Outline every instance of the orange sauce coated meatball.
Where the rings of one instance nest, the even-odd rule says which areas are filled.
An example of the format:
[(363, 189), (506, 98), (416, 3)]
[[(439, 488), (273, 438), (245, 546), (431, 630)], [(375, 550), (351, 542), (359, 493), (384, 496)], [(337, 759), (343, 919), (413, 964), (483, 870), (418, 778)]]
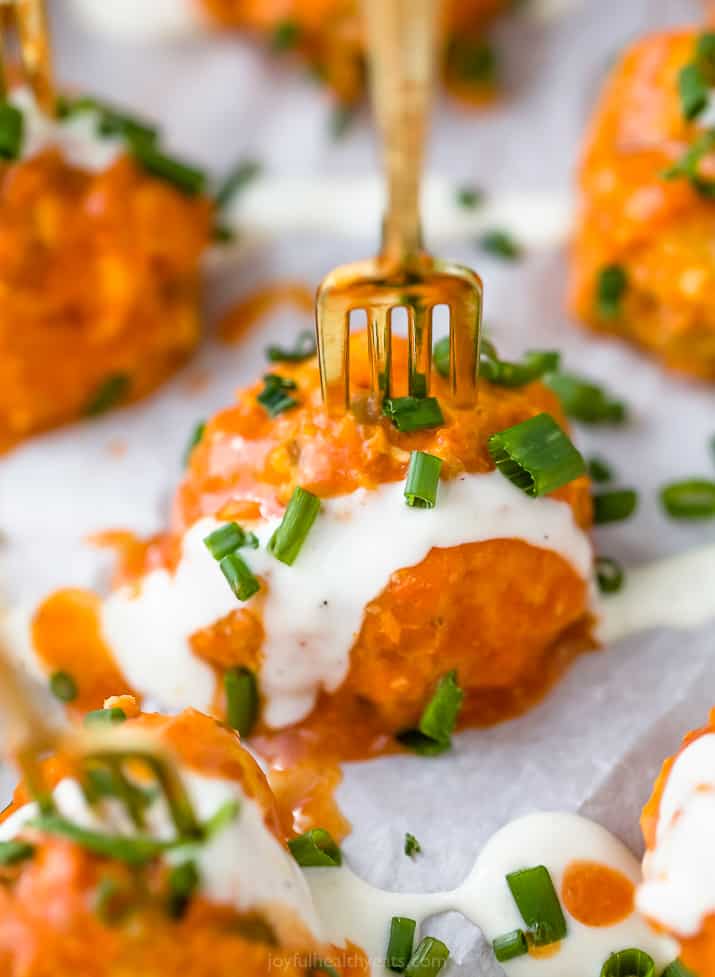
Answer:
[(11, 164), (0, 163), (0, 452), (36, 432), (73, 420), (102, 407), (95, 402), (104, 386), (114, 379), (120, 399), (136, 399), (149, 393), (187, 358), (199, 338), (199, 258), (210, 237), (211, 214), (208, 200), (186, 197), (172, 187), (141, 172), (128, 157), (122, 157), (106, 170), (94, 173), (70, 165), (57, 150), (47, 150), (36, 156)]
[[(663, 172), (679, 160), (703, 131), (696, 120), (689, 122), (684, 117), (678, 91), (679, 72), (694, 59), (698, 31), (684, 30), (650, 36), (630, 47), (614, 70), (605, 88), (588, 131), (579, 172), (580, 204), (571, 262), (569, 302), (572, 313), (594, 329), (632, 342), (659, 358), (667, 367), (711, 381), (715, 379), (715, 310), (711, 298), (715, 284), (715, 202), (696, 192), (686, 179), (664, 180)], [(598, 282), (603, 269), (615, 264), (626, 274), (626, 286), (616, 309), (599, 307)], [(713, 178), (712, 159), (702, 160), (701, 173)]]

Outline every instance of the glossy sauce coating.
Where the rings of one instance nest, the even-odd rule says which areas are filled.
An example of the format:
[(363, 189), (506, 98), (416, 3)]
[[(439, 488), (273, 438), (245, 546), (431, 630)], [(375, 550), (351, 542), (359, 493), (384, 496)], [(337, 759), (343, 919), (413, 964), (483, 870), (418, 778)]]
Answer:
[(634, 904), (634, 885), (626, 876), (611, 867), (595, 862), (578, 860), (571, 863), (566, 867), (561, 886), (561, 898), (564, 906), (575, 919), (587, 926), (610, 926), (620, 922), (633, 912)]

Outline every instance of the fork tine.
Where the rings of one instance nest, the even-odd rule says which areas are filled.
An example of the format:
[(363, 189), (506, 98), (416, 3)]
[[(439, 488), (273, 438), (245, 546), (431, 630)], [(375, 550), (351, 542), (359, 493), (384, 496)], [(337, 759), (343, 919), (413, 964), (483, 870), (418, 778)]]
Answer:
[(418, 300), (408, 307), (408, 394), (415, 397), (424, 397), (429, 395), (431, 371), (432, 323), (433, 309)]
[(316, 301), (316, 335), (323, 402), (330, 413), (337, 413), (345, 411), (349, 404), (349, 307), (341, 301), (327, 282), (319, 289)]
[(481, 323), (481, 282), (477, 291), (470, 288), (471, 293), (461, 305), (460, 314), (456, 313), (454, 307), (450, 306), (450, 387), (457, 406), (468, 407), (475, 403), (477, 395), (477, 387)]
[(52, 72), (51, 52), (45, 0), (15, 0), (14, 5), (15, 14), (20, 43), (22, 63), (26, 81), (30, 86), (39, 105), (49, 115), (55, 115), (56, 101)]
[(368, 311), (368, 336), (371, 377), (371, 391), (379, 402), (385, 397), (389, 397), (391, 389), (391, 323), (392, 311), (386, 308), (376, 307)]
[(9, 61), (10, 39), (10, 35), (12, 24), (12, 13), (11, 9), (8, 5), (0, 3), (0, 97), (4, 98), (8, 95), (9, 84), (6, 65)]

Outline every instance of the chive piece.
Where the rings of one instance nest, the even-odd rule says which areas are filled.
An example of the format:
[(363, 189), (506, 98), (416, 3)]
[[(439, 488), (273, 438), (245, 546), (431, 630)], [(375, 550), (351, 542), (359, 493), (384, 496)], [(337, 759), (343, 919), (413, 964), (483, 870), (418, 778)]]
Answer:
[(711, 85), (715, 85), (715, 33), (711, 32), (706, 32), (700, 35), (696, 43), (695, 56), (695, 62), (702, 73), (707, 83)]
[(468, 83), (478, 87), (489, 87), (494, 85), (497, 79), (498, 71), (498, 63), (496, 53), (493, 47), (482, 38), (476, 39), (466, 36), (454, 37), (451, 40), (448, 51), (448, 61), (455, 75), (460, 81)]
[(70, 702), (77, 698), (78, 691), (77, 684), (73, 677), (68, 673), (64, 671), (56, 671), (51, 676), (49, 682), (49, 687), (52, 694), (61, 702)]
[(264, 387), (257, 397), (258, 402), (264, 407), (269, 416), (274, 417), (299, 405), (297, 401), (286, 392), (297, 389), (294, 381), (276, 374), (264, 374)]
[(618, 562), (608, 557), (597, 556), (595, 560), (595, 569), (598, 586), (601, 593), (615, 593), (621, 590), (624, 580), (624, 571)]
[(288, 841), (288, 846), (296, 862), (303, 867), (335, 867), (342, 865), (342, 854), (339, 847), (327, 830), (320, 828), (313, 828), (301, 835)]
[(245, 602), (260, 590), (260, 583), (237, 551), (223, 557), (219, 562), (219, 566), (231, 589), (239, 601)]
[(669, 964), (662, 973), (661, 977), (695, 977), (695, 974), (687, 968), (679, 958), (677, 958)]
[(195, 196), (204, 192), (207, 181), (205, 172), (177, 158), (168, 155), (159, 150), (153, 143), (141, 140), (135, 140), (130, 143), (130, 148), (135, 161), (140, 165), (151, 175), (172, 185), (178, 190), (188, 196)]
[(435, 977), (443, 968), (449, 957), (449, 949), (442, 941), (431, 937), (424, 937), (413, 953), (404, 971), (405, 977)]
[(672, 483), (663, 487), (660, 491), (660, 501), (667, 514), (676, 519), (706, 519), (715, 517), (715, 482), (707, 479), (692, 479)]
[(483, 203), (485, 195), (481, 189), (471, 185), (465, 185), (457, 188), (455, 196), (458, 206), (464, 209), (470, 210), (475, 209)]
[(596, 307), (599, 315), (604, 318), (611, 319), (618, 317), (621, 312), (621, 303), (627, 289), (628, 281), (626, 273), (621, 265), (615, 263), (602, 267), (598, 273), (596, 284)]
[(212, 240), (218, 244), (227, 244), (236, 240), (236, 231), (227, 224), (217, 223), (212, 227)]
[(416, 920), (406, 917), (392, 917), (386, 958), (386, 967), (390, 970), (400, 973), (404, 971), (412, 955), (414, 943), (414, 938), (416, 927)]
[(129, 374), (122, 372), (117, 372), (107, 376), (97, 389), (86, 402), (83, 413), (87, 416), (97, 416), (109, 410), (123, 400), (129, 391), (131, 379)]
[(422, 852), (422, 848), (421, 845), (414, 835), (408, 832), (405, 834), (404, 851), (405, 855), (411, 857)]
[(0, 866), (12, 866), (28, 859), (34, 854), (35, 848), (32, 844), (19, 840), (9, 840), (7, 841), (0, 841)]
[(205, 545), (215, 560), (219, 561), (229, 554), (234, 552), (241, 547), (248, 546), (254, 549), (258, 548), (258, 540), (254, 533), (246, 531), (235, 522), (230, 522), (209, 534), (203, 541)]
[(439, 403), (435, 397), (418, 398), (409, 396), (394, 398), (385, 398), (382, 406), (383, 414), (388, 417), (397, 430), (405, 433), (425, 429), (438, 427), (444, 425), (444, 418)]
[(608, 423), (621, 423), (626, 420), (627, 410), (624, 402), (613, 399), (607, 391), (589, 380), (574, 374), (559, 372), (547, 375), (544, 381), (559, 398), (565, 413), (572, 418), (589, 424)]
[(331, 112), (328, 126), (330, 138), (334, 142), (338, 142), (346, 136), (355, 121), (356, 115), (355, 109), (352, 105), (342, 104), (335, 105)]
[(297, 485), (293, 492), (280, 524), (271, 536), (267, 548), (275, 558), (288, 565), (293, 565), (320, 510), (320, 499), (312, 493)]
[(463, 692), (457, 682), (457, 670), (452, 670), (440, 678), (433, 696), (424, 708), (417, 729), (409, 729), (397, 734), (396, 738), (400, 743), (419, 755), (428, 756), (440, 755), (451, 747), (451, 739), (463, 701)]
[(6, 101), (0, 101), (0, 159), (9, 160), (16, 160), (21, 153), (24, 135), (24, 117), (22, 113), (17, 107)]
[(528, 945), (525, 933), (520, 928), (513, 931), (495, 938), (492, 942), (493, 950), (498, 962), (505, 962), (528, 953)]
[(522, 248), (509, 232), (502, 229), (492, 229), (485, 231), (478, 242), (481, 249), (488, 254), (508, 260), (513, 261), (520, 259), (523, 254)]
[(311, 964), (310, 971), (310, 977), (313, 977), (317, 974), (325, 974), (329, 977), (342, 977), (339, 973), (329, 962), (322, 960), (316, 960)]
[(709, 99), (709, 89), (697, 64), (691, 63), (682, 68), (678, 76), (678, 89), (683, 117), (689, 121), (694, 120), (707, 106)]
[(287, 348), (277, 345), (271, 345), (266, 348), (266, 355), (269, 361), (274, 362), (301, 362), (310, 358), (316, 354), (317, 349), (314, 330), (304, 330), (297, 336), (293, 348)]
[(288, 19), (284, 19), (276, 24), (271, 39), (271, 47), (274, 51), (279, 52), (288, 50), (294, 47), (298, 42), (300, 35), (300, 25), (296, 22)]
[(88, 726), (95, 724), (117, 724), (125, 721), (127, 717), (123, 709), (119, 707), (110, 707), (112, 708), (99, 709), (88, 712), (84, 717), (84, 724)]
[(585, 473), (585, 464), (581, 455), (564, 432), (549, 414), (541, 413), (501, 432), (496, 432), (489, 437), (487, 445), (490, 454), (498, 470), (515, 485), (531, 497), (547, 495)]
[(211, 839), (222, 831), (237, 818), (240, 812), (240, 802), (235, 799), (230, 799), (222, 804), (212, 816), (202, 824), (202, 832), (205, 840)]
[(560, 354), (555, 351), (531, 351), (526, 353), (522, 362), (512, 362), (499, 359), (492, 344), (482, 344), (482, 351), (480, 355), (480, 376), (497, 385), (514, 388), (523, 386), (557, 370), (560, 363)]
[(226, 716), (228, 724), (240, 734), (241, 738), (249, 737), (258, 717), (259, 703), (257, 681), (254, 673), (246, 667), (236, 667), (228, 670), (224, 675), (224, 687), (226, 699)]
[(156, 143), (159, 133), (155, 126), (104, 101), (88, 94), (74, 98), (60, 96), (57, 101), (57, 113), (60, 119), (66, 119), (85, 112), (97, 113), (98, 117), (97, 134), (101, 137), (121, 137), (131, 144), (140, 141)]
[(638, 496), (636, 491), (631, 489), (622, 489), (595, 493), (593, 499), (594, 523), (600, 525), (621, 521), (630, 517), (637, 508)]
[(523, 919), (531, 931), (533, 941), (536, 946), (543, 946), (562, 940), (567, 934), (566, 922), (548, 870), (543, 865), (520, 870), (507, 874), (506, 881)]
[(655, 964), (651, 956), (644, 951), (636, 948), (629, 948), (611, 954), (603, 965), (600, 973), (601, 977), (655, 977)]
[(131, 837), (123, 835), (112, 835), (84, 828), (58, 815), (46, 815), (30, 820), (27, 825), (42, 832), (67, 838), (97, 855), (114, 859), (130, 865), (143, 865), (172, 847), (170, 843), (142, 836)]
[(239, 161), (228, 174), (219, 187), (215, 195), (215, 203), (219, 211), (223, 209), (243, 190), (261, 174), (262, 166), (260, 162), (250, 159)]
[(699, 175), (699, 165), (702, 159), (712, 152), (715, 147), (715, 129), (709, 129), (702, 134), (690, 147), (677, 162), (665, 170), (661, 175), (667, 181), (679, 179), (684, 179), (688, 180), (693, 190), (706, 199), (715, 199), (715, 181)]
[(175, 866), (170, 870), (168, 882), (169, 890), (167, 904), (167, 912), (172, 919), (179, 919), (185, 915), (190, 901), (200, 882), (199, 872), (195, 862), (190, 860)]
[(183, 457), (184, 467), (185, 467), (189, 464), (194, 448), (202, 441), (205, 431), (206, 425), (205, 421), (198, 421), (192, 432), (185, 448)]
[(408, 506), (420, 508), (435, 508), (438, 486), (442, 464), (442, 459), (428, 453), (420, 451), (413, 451), (410, 456), (408, 471), (404, 492), (404, 496)]
[(591, 480), (597, 483), (603, 483), (610, 482), (613, 478), (613, 473), (611, 468), (605, 460), (597, 456), (595, 456), (588, 460), (588, 473)]
[(435, 368), (440, 375), (445, 378), (449, 377), (450, 367), (450, 341), (449, 337), (444, 337), (436, 342), (433, 348), (433, 361)]

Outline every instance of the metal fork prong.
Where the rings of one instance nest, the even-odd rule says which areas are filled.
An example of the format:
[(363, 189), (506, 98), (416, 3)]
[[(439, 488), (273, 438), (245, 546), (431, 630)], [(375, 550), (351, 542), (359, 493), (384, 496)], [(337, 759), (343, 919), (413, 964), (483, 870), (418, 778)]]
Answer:
[(379, 307), (368, 310), (368, 343), (371, 378), (371, 392), (380, 401), (385, 397), (389, 397), (391, 392), (392, 378), (391, 374), (392, 366), (391, 336), (392, 332), (392, 311), (387, 308)]
[(460, 407), (470, 407), (475, 403), (477, 392), (481, 314), (480, 303), (471, 302), (468, 307), (457, 314), (452, 306), (449, 310), (450, 316), (449, 334), (450, 338), (450, 387), (456, 405)]
[(324, 292), (319, 292), (316, 302), (316, 334), (323, 402), (330, 413), (339, 413), (345, 411), (349, 405), (349, 310), (332, 295), (329, 288)]
[(419, 301), (408, 307), (408, 394), (415, 397), (424, 397), (429, 395), (431, 372), (432, 324), (432, 309)]
[(7, 66), (9, 63), (10, 47), (13, 19), (13, 11), (9, 5), (0, 3), (0, 98), (6, 98), (9, 91), (9, 82), (7, 70)]
[(39, 105), (48, 115), (55, 115), (56, 99), (53, 79), (49, 30), (45, 4), (45, 0), (14, 0), (15, 15), (20, 44), (22, 64), (26, 81), (30, 86)]

